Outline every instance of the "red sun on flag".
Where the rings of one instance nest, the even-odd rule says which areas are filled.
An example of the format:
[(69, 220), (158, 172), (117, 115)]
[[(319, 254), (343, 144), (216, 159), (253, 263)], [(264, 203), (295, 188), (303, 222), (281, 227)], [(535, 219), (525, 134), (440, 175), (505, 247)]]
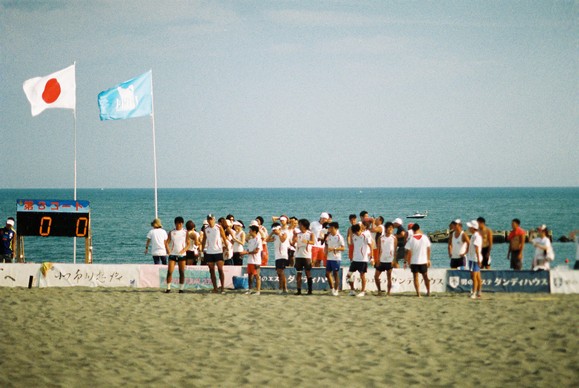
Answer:
[(51, 78), (46, 82), (44, 90), (42, 94), (42, 99), (48, 104), (55, 102), (61, 94), (61, 88), (59, 83), (56, 78)]

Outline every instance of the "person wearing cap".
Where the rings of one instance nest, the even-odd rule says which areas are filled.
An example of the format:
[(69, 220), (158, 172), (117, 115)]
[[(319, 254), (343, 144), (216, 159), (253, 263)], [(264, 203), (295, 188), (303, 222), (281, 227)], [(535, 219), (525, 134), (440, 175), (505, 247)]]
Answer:
[(324, 252), (323, 236), (322, 233), (324, 223), (327, 223), (330, 218), (329, 214), (326, 211), (320, 214), (319, 221), (315, 221), (310, 224), (310, 231), (314, 234), (315, 238), (315, 244), (312, 248), (312, 263), (313, 267), (320, 267), (322, 262), (325, 263), (326, 259)]
[(482, 254), (482, 245), (483, 239), (479, 232), (479, 223), (475, 220), (471, 220), (473, 221), (467, 222), (467, 226), (471, 234), (470, 240), (468, 244), (468, 251), (467, 255), (468, 259), (468, 266), (473, 284), (473, 289), (470, 296), (472, 299), (481, 298), (482, 284), (481, 274)]
[(242, 266), (243, 262), (242, 252), (244, 251), (244, 246), (246, 238), (246, 235), (243, 229), (244, 227), (243, 223), (238, 220), (233, 222), (234, 233), (232, 236), (233, 245), (232, 250), (233, 248), (233, 255), (232, 257), (234, 266)]
[(493, 246), (493, 232), (486, 224), (486, 220), (482, 217), (478, 217), (477, 221), (479, 225), (479, 232), (481, 235), (483, 240), (481, 254), (482, 252), (482, 264), (481, 269), (491, 269), (491, 258), (490, 254)]
[(410, 266), (413, 276), (415, 290), (418, 297), (420, 297), (420, 284), (418, 274), (422, 275), (427, 291), (427, 296), (430, 296), (430, 280), (428, 277), (428, 269), (431, 264), (431, 243), (427, 236), (422, 233), (419, 224), (415, 223), (412, 228), (414, 233), (412, 237), (408, 239), (405, 246), (406, 252), (406, 263), (410, 264)]
[(186, 252), (189, 245), (189, 236), (187, 232), (183, 227), (184, 223), (183, 217), (179, 216), (174, 219), (175, 228), (169, 232), (167, 242), (166, 240), (167, 251), (169, 252), (166, 282), (167, 286), (166, 293), (171, 293), (172, 274), (176, 263), (177, 263), (179, 271), (179, 293), (184, 293), (185, 274), (186, 260), (187, 262)]
[(512, 229), (507, 238), (509, 244), (507, 256), (507, 259), (510, 259), (510, 268), (514, 270), (521, 270), (523, 265), (523, 255), (526, 233), (520, 226), (521, 222), (518, 218), (514, 218), (511, 223)]
[(0, 263), (11, 263), (14, 261), (16, 248), (16, 232), (14, 228), (15, 223), (13, 217), (9, 217), (6, 222), (6, 226), (0, 229), (1, 242), (0, 247)]
[(466, 255), (469, 248), (469, 238), (462, 228), (462, 223), (460, 219), (457, 219), (451, 222), (454, 231), (449, 235), (448, 249), (448, 253), (450, 260), (450, 269), (457, 269), (466, 266)]
[(205, 251), (205, 259), (208, 266), (213, 287), (213, 293), (217, 293), (218, 291), (215, 269), (216, 265), (218, 270), (220, 283), (221, 293), (225, 293), (224, 288), (225, 277), (223, 268), (224, 262), (224, 252), (226, 249), (226, 238), (224, 230), (220, 225), (216, 223), (215, 217), (210, 213), (207, 217), (208, 224), (205, 228), (202, 243), (203, 250)]
[(400, 268), (399, 261), (404, 262), (406, 254), (405, 250), (405, 246), (407, 239), (407, 233), (403, 225), (403, 222), (401, 218), (397, 218), (392, 221), (393, 225), (396, 230), (396, 235), (398, 247), (397, 248), (396, 256), (393, 262), (393, 268)]
[(550, 270), (550, 262), (554, 260), (554, 253), (551, 242), (548, 236), (548, 230), (546, 225), (542, 225), (537, 228), (538, 236), (532, 240), (532, 244), (535, 248), (535, 252), (532, 264), (532, 270), (537, 271), (546, 270), (546, 271)]
[(151, 245), (151, 253), (155, 265), (161, 265), (159, 264), (167, 265), (167, 244), (168, 234), (163, 228), (160, 218), (155, 218), (151, 224), (153, 228), (148, 232), (147, 237), (145, 251), (145, 255), (148, 254), (149, 249), (149, 245)]
[(288, 251), (290, 244), (287, 232), (287, 230), (283, 230), (280, 223), (276, 222), (272, 224), (271, 233), (266, 241), (275, 243), (274, 244), (275, 266), (279, 281), (279, 294), (287, 294), (288, 290), (287, 285), (287, 281), (285, 271), (288, 265)]

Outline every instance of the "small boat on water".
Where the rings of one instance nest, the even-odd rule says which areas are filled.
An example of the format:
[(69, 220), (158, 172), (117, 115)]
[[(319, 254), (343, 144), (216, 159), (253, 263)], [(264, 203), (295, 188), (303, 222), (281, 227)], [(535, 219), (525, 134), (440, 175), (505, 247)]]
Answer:
[(421, 213), (417, 211), (414, 214), (406, 216), (406, 218), (411, 219), (422, 219), (427, 217), (428, 213), (428, 211), (423, 212), (425, 213)]

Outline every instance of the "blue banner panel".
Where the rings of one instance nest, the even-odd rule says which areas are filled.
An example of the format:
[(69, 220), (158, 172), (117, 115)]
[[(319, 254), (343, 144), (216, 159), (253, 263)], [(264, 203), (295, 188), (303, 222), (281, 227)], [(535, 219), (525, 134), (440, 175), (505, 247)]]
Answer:
[[(482, 292), (504, 292), (527, 293), (550, 293), (549, 271), (496, 271), (492, 270), (490, 271), (481, 271), (482, 283)], [(447, 270), (447, 292), (471, 292), (472, 288), (472, 282), (469, 271), (459, 270)]]
[[(279, 279), (275, 267), (261, 267), (260, 271), (261, 279), (261, 289), (266, 290), (270, 289), (275, 290), (279, 289)], [(328, 290), (329, 288), (327, 281), (325, 268), (312, 268), (311, 272), (313, 283), (313, 290)], [(295, 268), (286, 268), (285, 272), (289, 289), (293, 290), (297, 289), (296, 274)], [(302, 272), (302, 290), (307, 290), (307, 279), (305, 275), (305, 271)], [(342, 278), (342, 269), (340, 269), (339, 274), (340, 283)], [(243, 274), (246, 274), (246, 269), (244, 266), (243, 270)], [(251, 286), (255, 288), (255, 283)]]

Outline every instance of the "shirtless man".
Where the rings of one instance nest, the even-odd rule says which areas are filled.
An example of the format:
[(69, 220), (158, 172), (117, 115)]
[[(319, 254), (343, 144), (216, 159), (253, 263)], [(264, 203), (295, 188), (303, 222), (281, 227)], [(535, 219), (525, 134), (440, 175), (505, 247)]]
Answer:
[(477, 220), (479, 227), (479, 232), (483, 240), (482, 245), (482, 264), (481, 269), (491, 269), (491, 260), (490, 253), (492, 249), (493, 243), (493, 233), (491, 229), (486, 226), (486, 221), (483, 217), (479, 217)]

